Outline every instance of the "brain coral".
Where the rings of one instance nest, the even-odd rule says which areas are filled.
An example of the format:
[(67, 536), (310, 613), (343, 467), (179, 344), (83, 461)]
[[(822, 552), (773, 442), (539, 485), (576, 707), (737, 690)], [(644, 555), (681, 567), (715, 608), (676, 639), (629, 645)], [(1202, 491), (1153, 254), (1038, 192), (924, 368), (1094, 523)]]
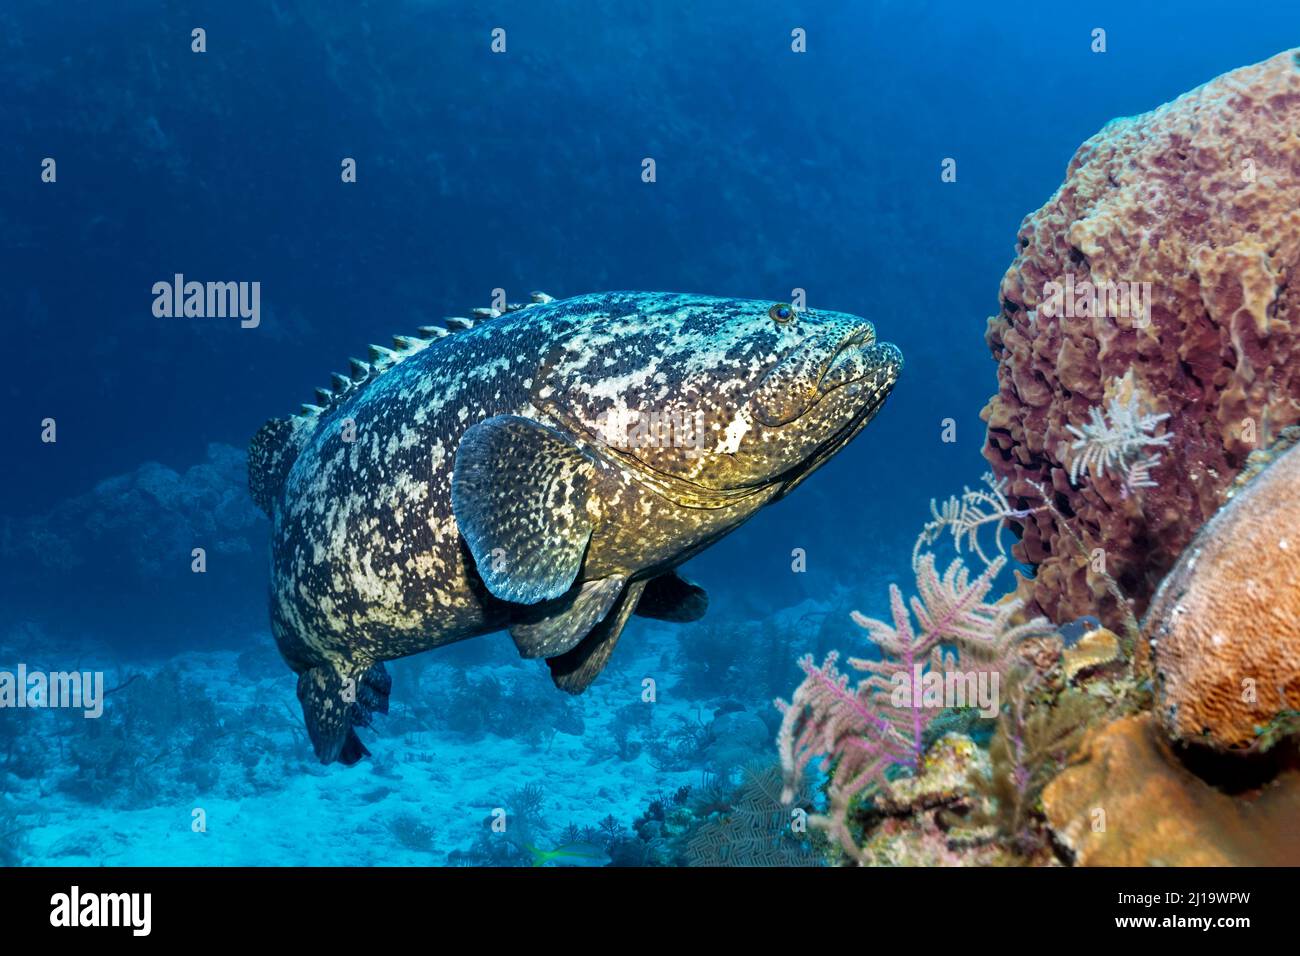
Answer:
[(1139, 652), (1154, 662), (1159, 713), (1171, 735), (1225, 750), (1265, 748), (1300, 715), (1300, 449), (1299, 445), (1282, 454), (1236, 494), (1201, 530), (1157, 591), (1145, 622)]
[[(1055, 196), (1020, 226), (1018, 254), (1001, 283), (1001, 312), (989, 320), (986, 338), (998, 363), (999, 388), (981, 414), (987, 424), (985, 454), (1019, 508), (1036, 505), (1035, 482), (1046, 487), (1088, 552), (1104, 548), (1105, 568), (1140, 612), (1184, 546), (1223, 502), (1225, 490), (1254, 447), (1268, 444), (1280, 429), (1300, 420), (1300, 285), (1290, 282), (1300, 258), (1300, 50), (1225, 75), (1149, 113), (1112, 122), (1078, 149)], [(1068, 479), (1072, 437), (1065, 426), (1087, 424), (1091, 410), (1108, 402), (1129, 371), (1148, 414), (1168, 413), (1160, 432), (1173, 435), (1151, 475), (1157, 487), (1129, 488), (1114, 473), (1081, 475), (1078, 488)], [(1019, 584), (1030, 615), (1043, 612), (1057, 622), (1092, 613), (1117, 630), (1124, 621), (1095, 565), (1064, 535), (1051, 511), (1041, 510), (1026, 518), (1016, 557), (1037, 567), (1035, 578)], [(1093, 303), (1084, 282), (1114, 292), (1116, 297)]]

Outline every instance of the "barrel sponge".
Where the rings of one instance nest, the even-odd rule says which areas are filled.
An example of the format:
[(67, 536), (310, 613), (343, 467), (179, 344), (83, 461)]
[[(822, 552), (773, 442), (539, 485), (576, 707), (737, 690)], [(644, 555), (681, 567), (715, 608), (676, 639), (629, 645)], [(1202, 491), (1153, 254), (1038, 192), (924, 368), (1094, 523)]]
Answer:
[[(1058, 622), (1093, 613), (1115, 631), (1124, 623), (1093, 549), (1104, 549), (1104, 568), (1140, 615), (1160, 581), (1199, 528), (1223, 503), (1225, 491), (1253, 448), (1266, 445), (1279, 430), (1300, 420), (1300, 283), (1293, 279), (1300, 261), (1300, 50), (1228, 73), (1145, 115), (1115, 120), (1081, 146), (1069, 164), (1065, 181), (1046, 205), (1023, 220), (1016, 257), (1001, 282), (1001, 312), (988, 321), (986, 339), (998, 364), (998, 390), (981, 413), (988, 427), (984, 453), (1019, 508), (1038, 507), (1037, 485), (1054, 497), (1055, 510), (1039, 508), (1025, 519), (1015, 557), (1038, 568), (1034, 577), (1019, 584), (1029, 615), (1043, 613)], [(1173, 436), (1150, 475), (1156, 486), (1128, 489), (1118, 475), (1081, 474), (1078, 488), (1070, 482), (1071, 425), (1081, 426), (1130, 370), (1150, 413), (1169, 413), (1162, 429)], [(1132, 317), (1113, 303), (1069, 318), (1052, 306), (1048, 282), (1080, 284), (1149, 284), (1149, 316)], [(1068, 520), (1078, 543), (1057, 524)]]
[(1139, 653), (1150, 658), (1155, 674), (1158, 712), (1171, 736), (1222, 750), (1264, 749), (1295, 726), (1300, 712), (1300, 445), (1283, 453), (1241, 489), (1200, 531), (1157, 591), (1144, 624)]

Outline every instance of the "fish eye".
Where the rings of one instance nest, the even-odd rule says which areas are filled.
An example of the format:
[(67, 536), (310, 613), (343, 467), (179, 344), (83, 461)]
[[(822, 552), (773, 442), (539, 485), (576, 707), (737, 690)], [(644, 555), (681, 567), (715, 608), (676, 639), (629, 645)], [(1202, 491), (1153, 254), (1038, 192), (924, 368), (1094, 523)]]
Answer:
[(777, 303), (770, 308), (768, 313), (770, 318), (779, 324), (786, 324), (792, 321), (795, 317), (795, 313), (793, 309), (789, 304), (783, 303)]

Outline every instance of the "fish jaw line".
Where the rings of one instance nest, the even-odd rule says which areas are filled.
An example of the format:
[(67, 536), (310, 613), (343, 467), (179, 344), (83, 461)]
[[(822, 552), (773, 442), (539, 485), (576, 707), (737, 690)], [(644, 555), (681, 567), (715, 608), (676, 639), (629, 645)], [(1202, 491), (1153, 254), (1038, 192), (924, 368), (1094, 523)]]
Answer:
[[(849, 398), (864, 389), (864, 383), (875, 375), (875, 380), (870, 387), (871, 395), (863, 404), (863, 409), (853, 415), (845, 427), (851, 427), (865, 412), (872, 416), (880, 408), (897, 383), (904, 364), (901, 350), (889, 342), (875, 343), (873, 334), (868, 344), (848, 343), (836, 352), (821, 379), (818, 393), (801, 418), (814, 414), (821, 405), (830, 398), (846, 390)], [(859, 373), (842, 381), (828, 380), (835, 370), (842, 367), (845, 360), (851, 360), (866, 367), (853, 370)], [(835, 434), (839, 434), (845, 429), (839, 429)]]
[[(880, 380), (876, 382), (869, 398), (851, 418), (831, 435), (817, 450), (777, 479), (782, 486), (774, 501), (784, 497), (832, 457), (849, 444), (874, 418), (892, 392), (901, 374), (903, 363), (901, 351), (891, 343), (879, 343), (883, 360), (876, 368)], [(837, 385), (822, 394), (809, 412), (813, 412), (829, 396), (846, 389), (861, 389), (866, 375), (852, 381)]]

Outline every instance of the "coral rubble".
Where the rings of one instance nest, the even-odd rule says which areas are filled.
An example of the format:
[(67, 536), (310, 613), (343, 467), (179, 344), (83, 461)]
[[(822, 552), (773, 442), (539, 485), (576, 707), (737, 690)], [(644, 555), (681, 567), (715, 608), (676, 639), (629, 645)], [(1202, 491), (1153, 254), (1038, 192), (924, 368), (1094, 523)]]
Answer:
[[(1020, 227), (1018, 254), (1001, 283), (1001, 312), (989, 320), (987, 340), (998, 363), (999, 388), (982, 413), (988, 427), (985, 454), (1013, 501), (1038, 503), (1032, 484), (1050, 485), (1057, 511), (1028, 513), (1014, 556), (1038, 568), (1019, 588), (1030, 614), (1041, 612), (1057, 622), (1093, 612), (1118, 631), (1124, 615), (1094, 567), (1066, 540), (1057, 513), (1064, 515), (1090, 549), (1103, 548), (1112, 575), (1140, 613), (1162, 578), (1200, 526), (1214, 514), (1251, 451), (1300, 419), (1300, 304), (1290, 278), (1300, 261), (1300, 50), (1226, 74), (1149, 113), (1113, 121), (1079, 148), (1057, 193)], [(1156, 463), (1146, 460), (1136, 482), (1097, 467), (1078, 487), (1070, 479), (1082, 470), (1073, 447), (1102, 406), (1135, 408), (1173, 437)], [(1125, 381), (1138, 397), (1119, 395)]]

